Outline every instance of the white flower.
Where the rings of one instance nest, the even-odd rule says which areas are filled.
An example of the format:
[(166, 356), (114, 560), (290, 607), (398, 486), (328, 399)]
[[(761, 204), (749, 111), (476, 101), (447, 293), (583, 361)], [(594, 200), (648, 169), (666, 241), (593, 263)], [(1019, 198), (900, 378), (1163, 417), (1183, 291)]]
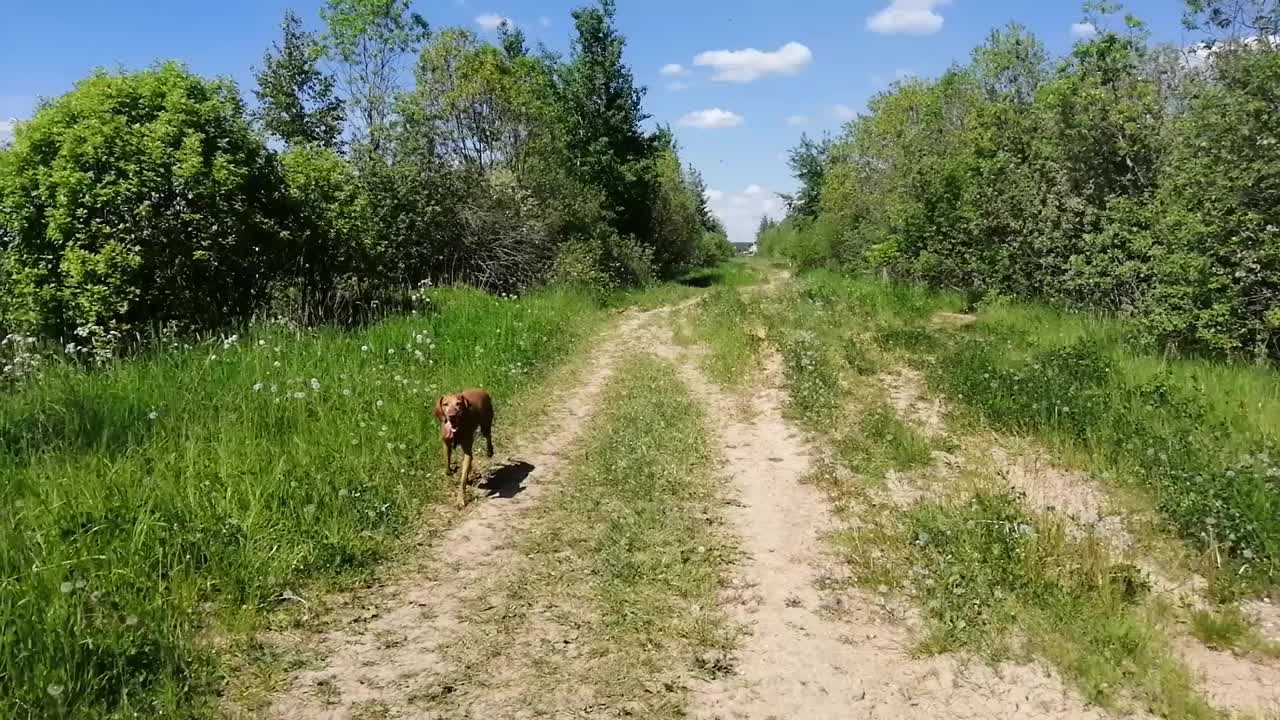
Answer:
[(366, 345), (362, 345), (361, 348), (361, 352), (368, 352), (370, 347)]
[(347, 397), (351, 396), (351, 390), (349, 389), (343, 389), (342, 391), (342, 395)]
[(270, 392), (275, 394), (278, 390), (278, 385), (273, 383), (270, 387)]
[(260, 383), (255, 383), (252, 388), (254, 393), (255, 392), (260, 392), (263, 388), (263, 384), (259, 382)]
[(387, 354), (390, 355), (394, 355), (395, 353), (395, 349), (393, 348), (388, 348)]
[(319, 392), (321, 389), (321, 385), (317, 378), (310, 378), (310, 385), (311, 389), (315, 392)]
[(380, 400), (379, 400), (377, 401), (376, 402), (376, 408), (380, 408), (384, 407), (384, 401)]
[(63, 594), (68, 594), (72, 592), (74, 588), (74, 583), (67, 581), (60, 584), (60, 589)]
[(148, 418), (153, 421), (157, 419), (158, 417), (158, 412), (154, 410), (153, 410), (148, 413)]
[(57, 684), (48, 684), (45, 691), (53, 698), (58, 698), (64, 692), (64, 686)]
[(258, 344), (260, 347), (263, 346), (267, 345), (267, 342), (264, 340), (259, 340)]

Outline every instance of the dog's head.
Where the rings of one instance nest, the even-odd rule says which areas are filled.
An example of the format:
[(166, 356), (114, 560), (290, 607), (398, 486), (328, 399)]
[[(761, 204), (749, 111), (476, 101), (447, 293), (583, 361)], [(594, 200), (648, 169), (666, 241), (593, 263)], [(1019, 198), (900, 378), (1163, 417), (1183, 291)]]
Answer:
[(437, 416), (445, 423), (447, 431), (454, 432), (460, 426), (461, 420), (469, 408), (469, 403), (465, 396), (461, 394), (441, 396), (437, 402)]

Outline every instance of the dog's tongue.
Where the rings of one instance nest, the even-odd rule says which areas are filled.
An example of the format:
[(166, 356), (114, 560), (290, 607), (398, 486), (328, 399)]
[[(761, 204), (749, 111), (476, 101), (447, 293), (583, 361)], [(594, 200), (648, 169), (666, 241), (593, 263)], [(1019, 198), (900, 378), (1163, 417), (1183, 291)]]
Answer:
[(453, 436), (456, 432), (454, 427), (451, 422), (446, 422), (445, 427), (446, 431), (449, 436)]

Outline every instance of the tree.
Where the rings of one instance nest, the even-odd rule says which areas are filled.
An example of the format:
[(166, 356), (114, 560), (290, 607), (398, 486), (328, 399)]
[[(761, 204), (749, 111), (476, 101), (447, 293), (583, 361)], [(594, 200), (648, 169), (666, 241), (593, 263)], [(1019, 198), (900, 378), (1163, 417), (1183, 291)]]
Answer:
[(1036, 92), (1047, 76), (1048, 55), (1043, 45), (1026, 27), (1012, 22), (1006, 28), (992, 32), (985, 43), (973, 51), (972, 58), (972, 67), (977, 80), (991, 101), (1005, 101), (1022, 106), (1030, 105), (1034, 99)]
[(429, 26), (423, 18), (410, 10), (410, 0), (328, 0), (320, 12), (328, 27), (326, 39), (333, 57), (338, 61), (348, 106), (355, 116), (351, 120), (356, 138), (369, 141), (376, 152), (383, 143), (382, 137), (394, 111), (396, 94), (405, 74), (404, 63), (430, 35)]
[(255, 74), (258, 86), (255, 92), (260, 104), (253, 116), (267, 133), (278, 138), (290, 146), (336, 148), (339, 144), (345, 112), (344, 104), (335, 94), (335, 78), (319, 69), (318, 64), (326, 52), (315, 34), (303, 30), (301, 20), (290, 10), (282, 21), (283, 43), (274, 44), (274, 52), (268, 51), (264, 56), (262, 68)]
[(278, 163), (248, 124), (241, 99), (231, 81), (201, 79), (174, 62), (129, 75), (96, 72), (64, 96), (42, 105), (22, 129), (0, 168), (0, 236), (10, 240), (0, 251), (1, 274), (10, 278), (3, 324), (55, 336), (82, 325), (122, 332), (165, 321), (205, 328), (248, 317), (261, 302), (284, 262), (289, 214), (281, 193), (283, 183)]
[(1280, 3), (1275, 0), (1185, 0), (1184, 25), (1189, 29), (1200, 29), (1206, 31), (1212, 39), (1218, 38), (1230, 40), (1253, 39), (1274, 45), (1280, 34)]
[(807, 134), (802, 134), (799, 144), (789, 152), (788, 163), (794, 175), (801, 185), (799, 191), (789, 199), (789, 213), (804, 217), (812, 218), (817, 216), (826, 169), (826, 159), (830, 146), (830, 141), (827, 137), (819, 141), (812, 140)]
[(725, 234), (724, 226), (711, 210), (709, 206), (708, 189), (701, 173), (694, 165), (688, 164), (685, 171), (685, 182), (693, 196), (696, 206), (701, 225), (708, 232)]
[(605, 195), (606, 210), (612, 214), (612, 225), (619, 234), (648, 242), (652, 236), (652, 202), (654, 186), (651, 164), (657, 149), (656, 140), (642, 129), (641, 123), (649, 117), (641, 108), (645, 90), (635, 84), (633, 74), (622, 58), (626, 39), (615, 29), (615, 0), (600, 0), (596, 6), (579, 8), (573, 12), (577, 34), (572, 43), (570, 60), (560, 71), (560, 99), (566, 116), (568, 145), (574, 150), (574, 172), (584, 184), (597, 188)]

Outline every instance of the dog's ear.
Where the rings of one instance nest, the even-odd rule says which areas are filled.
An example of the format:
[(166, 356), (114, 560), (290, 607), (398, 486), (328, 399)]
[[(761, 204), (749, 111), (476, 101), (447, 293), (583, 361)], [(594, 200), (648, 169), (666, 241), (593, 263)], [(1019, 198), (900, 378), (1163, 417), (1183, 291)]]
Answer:
[(436, 401), (433, 410), (434, 417), (439, 420), (444, 420), (443, 401), (445, 396), (441, 395)]
[(465, 394), (460, 394), (458, 397), (461, 404), (464, 410), (469, 410), (471, 404)]

